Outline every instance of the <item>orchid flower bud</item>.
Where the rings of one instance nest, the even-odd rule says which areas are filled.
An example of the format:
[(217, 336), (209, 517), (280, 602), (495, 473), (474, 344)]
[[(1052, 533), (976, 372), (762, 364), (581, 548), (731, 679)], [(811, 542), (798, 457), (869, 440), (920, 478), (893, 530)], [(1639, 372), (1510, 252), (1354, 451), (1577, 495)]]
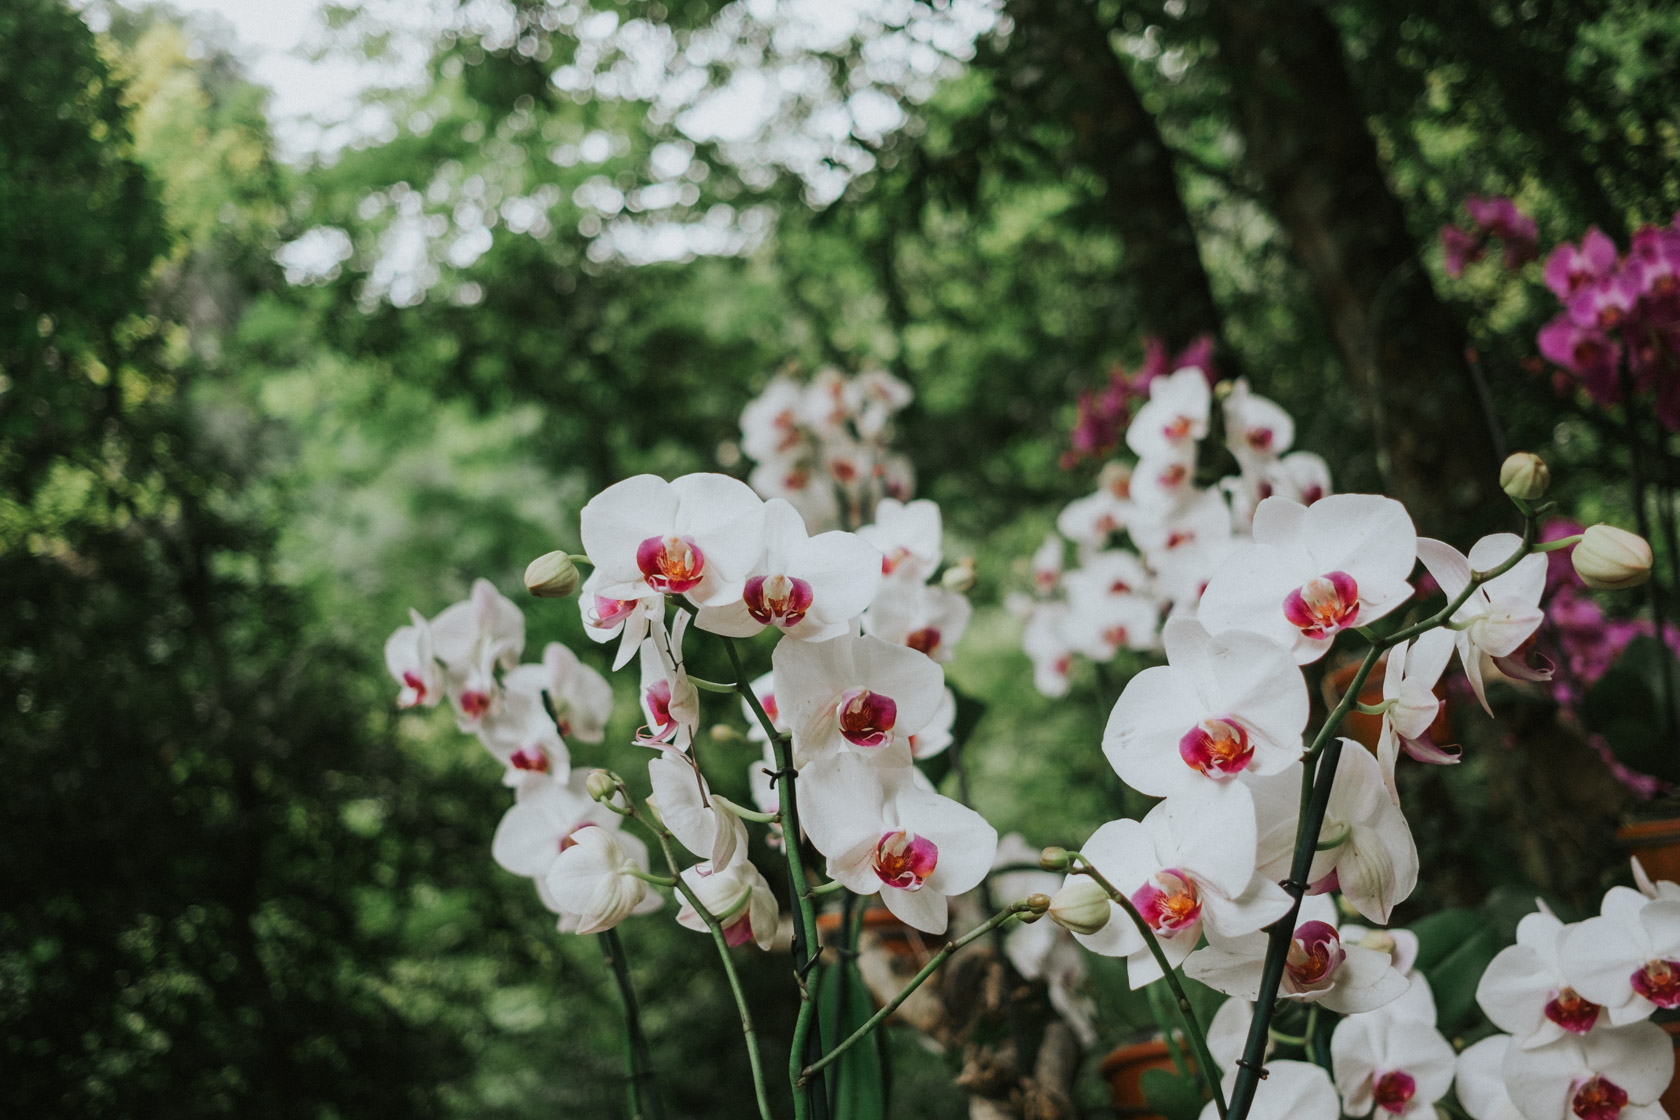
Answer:
[(1649, 580), (1653, 560), (1651, 546), (1639, 535), (1605, 524), (1597, 524), (1586, 529), (1581, 540), (1572, 550), (1571, 559), (1577, 573), (1589, 587), (1604, 590), (1620, 590), (1637, 586)]
[(1051, 897), (1048, 913), (1052, 920), (1072, 932), (1087, 935), (1096, 933), (1107, 925), (1112, 913), (1112, 907), (1107, 891), (1093, 880), (1082, 876), (1071, 879)]
[(1064, 871), (1072, 864), (1072, 855), (1064, 848), (1051, 846), (1044, 848), (1040, 856), (1039, 865), (1041, 869), (1048, 871)]
[(596, 769), (588, 775), (585, 785), (586, 792), (591, 799), (597, 802), (606, 802), (615, 796), (619, 779), (609, 771), (602, 769)]
[(536, 597), (549, 598), (566, 598), (575, 593), (581, 582), (581, 576), (568, 553), (562, 550), (556, 550), (539, 557), (528, 565), (524, 578), (527, 590)]
[(1528, 452), (1517, 452), (1507, 457), (1501, 467), (1499, 478), (1500, 487), (1508, 496), (1521, 501), (1534, 501), (1544, 496), (1550, 485), (1549, 468), (1539, 456)]
[(1017, 905), (1021, 921), (1027, 925), (1037, 921), (1047, 913), (1052, 902), (1051, 896), (1038, 892), (1030, 895)]
[(977, 581), (974, 558), (965, 557), (943, 571), (940, 580), (941, 584), (945, 589), (961, 594), (966, 594), (973, 589)]

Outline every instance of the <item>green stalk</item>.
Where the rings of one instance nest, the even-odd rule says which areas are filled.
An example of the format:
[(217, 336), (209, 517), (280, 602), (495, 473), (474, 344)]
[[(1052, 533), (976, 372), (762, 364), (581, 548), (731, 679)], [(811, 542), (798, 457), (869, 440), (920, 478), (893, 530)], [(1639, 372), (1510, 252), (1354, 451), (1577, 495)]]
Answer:
[(1283, 886), (1292, 899), (1291, 909), (1268, 929), (1270, 938), (1252, 1023), (1237, 1070), (1227, 1120), (1246, 1120), (1262, 1075), (1268, 1034), (1291, 940), (1323, 822), (1343, 742), (1333, 735), (1358, 697), (1383, 651), (1447, 623), (1480, 585), (1510, 570), (1532, 551), (1539, 519), (1530, 506), (1521, 505), (1526, 518), (1521, 543), (1509, 558), (1485, 572), (1472, 571), (1466, 587), (1435, 615), (1373, 643), (1344, 695), (1319, 730), (1305, 757), (1309, 764), (1321, 756), (1316, 776), (1310, 764), (1303, 772), (1303, 802), (1306, 808), (1298, 828), (1290, 879)]
[(1227, 1106), (1206, 1037), (1174, 968), (1168, 963), (1153, 929), (1126, 895), (1117, 888), (1081, 855), (1076, 855), (1078, 863), (1074, 871), (1089, 877), (1106, 891), (1111, 899), (1123, 908), (1143, 938), (1173, 993), (1179, 1012), (1196, 1052), (1200, 1075), (1222, 1120), (1227, 1116)]
[(633, 807), (631, 815), (654, 835), (675, 880), (675, 886), (705, 924), (711, 935), (720, 958), (735, 1001), (748, 1053), (760, 1120), (773, 1120), (768, 1098), (764, 1073), (755, 1030), (745, 995), (740, 983), (721, 923), (703, 904), (681, 875), (670, 841), (672, 835), (662, 826), (652, 822), (630, 802), (628, 792), (624, 791), (626, 801)]
[(724, 645), (734, 671), (736, 688), (773, 744), (780, 773), (775, 783), (779, 798), (779, 812), (783, 825), (783, 850), (788, 869), (791, 913), (793, 920), (793, 956), (801, 1003), (794, 1028), (788, 1075), (793, 1088), (795, 1120), (808, 1120), (812, 1113), (814, 1097), (821, 1097), (826, 1107), (826, 1093), (820, 1084), (811, 1088), (804, 1074), (807, 1047), (811, 1040), (816, 1005), (812, 985), (807, 982), (821, 949), (813, 951), (816, 933), (816, 921), (800, 850), (801, 836), (795, 790), (796, 776), (790, 738), (778, 732), (752, 689), (734, 640), (725, 636)]
[(628, 970), (627, 959), (615, 929), (608, 929), (599, 935), (606, 961), (615, 978), (625, 1010), (625, 1040), (629, 1115), (635, 1120), (662, 1120), (663, 1114), (656, 1086), (649, 1049), (640, 1024), (638, 1003)]
[(803, 1085), (878, 1027), (956, 951), (1029, 909), (1022, 903), (1017, 903), (995, 915), (968, 933), (942, 947), (893, 999), (851, 1035), (826, 1054), (802, 1070), (795, 1084)]

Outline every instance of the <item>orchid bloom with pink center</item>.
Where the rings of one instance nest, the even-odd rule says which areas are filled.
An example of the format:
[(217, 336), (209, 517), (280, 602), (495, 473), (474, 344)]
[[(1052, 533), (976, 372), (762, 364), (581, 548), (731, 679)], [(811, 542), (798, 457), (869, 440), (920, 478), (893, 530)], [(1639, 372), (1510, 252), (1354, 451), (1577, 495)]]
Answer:
[(1579, 247), (1567, 242), (1557, 246), (1547, 258), (1544, 268), (1544, 280), (1560, 301), (1566, 301), (1576, 290), (1589, 283), (1612, 274), (1617, 265), (1618, 254), (1613, 241), (1595, 226), (1588, 229)]
[(444, 696), (443, 675), (435, 656), (429, 623), (419, 612), (410, 608), (411, 625), (398, 628), (386, 642), (384, 653), (388, 670), (401, 686), (397, 702), (399, 709), (418, 706), (435, 707)]
[(586, 636), (599, 645), (619, 638), (619, 645), (612, 667), (614, 671), (623, 667), (639, 650), (654, 620), (664, 620), (665, 600), (663, 595), (648, 593), (636, 598), (618, 599), (598, 594), (605, 581), (603, 575), (598, 569), (583, 581), (579, 591), (578, 604)]
[(508, 686), (512, 689), (515, 676), (529, 672), (547, 694), (560, 734), (566, 738), (588, 743), (601, 743), (604, 739), (606, 724), (611, 715), (613, 696), (611, 685), (598, 671), (580, 661), (575, 653), (561, 643), (552, 642), (545, 645), (541, 666), (520, 666), (507, 675)]
[(1062, 537), (1054, 532), (1047, 534), (1040, 546), (1032, 555), (1031, 561), (1034, 592), (1042, 595), (1049, 595), (1055, 592), (1060, 582), (1064, 561), (1065, 546)]
[(448, 694), (456, 712), (458, 727), (467, 732), (475, 731), (499, 699), (499, 687), (494, 676), (497, 669), (514, 669), (524, 646), (524, 619), (517, 606), (500, 594), (488, 580), (475, 580), (470, 598), (447, 607), (430, 622), (434, 654), (446, 669)]
[(1559, 960), (1570, 987), (1586, 999), (1604, 1007), (1610, 1025), (1620, 1027), (1649, 1017), (1655, 1010), (1680, 1007), (1680, 900), (1662, 898), (1652, 899), (1629, 887), (1613, 887), (1604, 898), (1600, 915), (1568, 928), (1559, 951)]
[(1640, 293), (1632, 277), (1622, 274), (1616, 274), (1584, 283), (1566, 301), (1566, 311), (1571, 321), (1581, 328), (1603, 331), (1615, 331), (1630, 323), (1635, 315)]
[(1211, 631), (1242, 629), (1264, 634), (1290, 649), (1299, 664), (1318, 660), (1342, 630), (1368, 625), (1403, 604), (1412, 594), (1408, 579), (1416, 559), (1417, 538), (1410, 518), (1398, 501), (1374, 495), (1343, 494), (1326, 497), (1309, 507), (1275, 496), (1262, 501), (1255, 511), (1252, 543), (1235, 547), (1215, 573), (1201, 599), (1199, 617)]
[(683, 664), (681, 645), (690, 615), (679, 611), (676, 622), (668, 635), (662, 621), (655, 621), (641, 649), (641, 703), (647, 722), (635, 737), (635, 744), (686, 753), (697, 731), (700, 709), (698, 690), (689, 679)]
[(783, 639), (774, 650), (772, 660), (778, 706), (791, 729), (796, 763), (800, 766), (837, 752), (877, 751), (920, 731), (932, 721), (944, 697), (944, 674), (939, 665), (918, 651), (870, 637), (846, 635), (818, 644)]
[[(1173, 796), (1154, 807), (1141, 821), (1124, 819), (1103, 824), (1082, 847), (1081, 854), (1145, 915), (1170, 967), (1181, 965), (1206, 929), (1210, 936), (1233, 938), (1259, 930), (1287, 912), (1291, 900), (1280, 886), (1256, 873), (1257, 831), (1252, 794), (1240, 783), (1205, 783), (1206, 788)], [(1133, 921), (1117, 903), (1110, 901), (1111, 920), (1094, 934), (1074, 934), (1084, 946), (1101, 955), (1126, 958), (1129, 983), (1135, 990), (1163, 975)]]
[[(1305, 1003), (1322, 1003), (1328, 1009), (1345, 1014), (1372, 1011), (1404, 995), (1409, 985), (1404, 975), (1393, 964), (1389, 954), (1346, 940), (1336, 926), (1336, 907), (1327, 895), (1304, 898), (1289, 948), (1279, 996)], [(1249, 1001), (1257, 998), (1269, 939), (1262, 931), (1231, 939), (1209, 937), (1209, 945), (1192, 953), (1185, 962), (1185, 974), (1228, 994)]]
[(730, 637), (752, 637), (769, 625), (802, 641), (824, 641), (847, 631), (875, 597), (882, 581), (880, 552), (856, 534), (835, 531), (808, 537), (802, 517), (786, 501), (770, 500), (764, 507), (764, 555), (757, 560), (745, 581), (741, 598), (722, 606), (702, 608), (695, 622), (699, 628)]
[(801, 822), (812, 844), (827, 858), (826, 874), (860, 896), (879, 892), (883, 903), (904, 922), (926, 933), (944, 933), (948, 919), (947, 899), (976, 887), (990, 868), (997, 845), (997, 832), (977, 812), (936, 793), (917, 769), (905, 762), (877, 761), (850, 753), (839, 753), (811, 763), (799, 775)]
[(1161, 606), (1154, 598), (1140, 594), (1111, 594), (1101, 590), (1106, 584), (1099, 579), (1090, 579), (1083, 569), (1068, 574), (1068, 609), (1062, 629), (1062, 636), (1071, 648), (1094, 661), (1105, 663), (1113, 659), (1120, 650), (1151, 651), (1159, 648)]
[(1065, 633), (1070, 611), (1065, 603), (1040, 603), (1032, 606), (1023, 630), (1022, 647), (1033, 666), (1034, 687), (1043, 695), (1050, 698), (1058, 698), (1067, 694), (1070, 685), (1073, 651)]
[(942, 518), (938, 505), (927, 498), (906, 503), (886, 497), (876, 506), (874, 523), (859, 528), (857, 534), (877, 549), (881, 556), (881, 568), (883, 576), (920, 583), (930, 578), (942, 562)]
[(1262, 775), (1278, 773), (1299, 759), (1310, 706), (1305, 680), (1289, 651), (1266, 637), (1238, 630), (1211, 635), (1194, 619), (1171, 619), (1162, 630), (1168, 665), (1146, 668), (1130, 680), (1115, 705), (1103, 735), (1103, 751), (1124, 782), (1145, 793), (1160, 797), (1192, 791), (1210, 782), (1224, 782), (1247, 770)]
[(804, 449), (794, 457), (775, 457), (758, 462), (749, 473), (748, 482), (752, 489), (765, 500), (778, 499), (786, 501), (798, 511), (808, 526), (827, 529), (839, 526), (840, 503), (838, 494), (825, 472), (820, 471), (809, 456), (809, 449)]
[(1374, 1116), (1380, 1120), (1401, 1116), (1413, 1120), (1435, 1120), (1435, 1105), (1450, 1089), (1456, 1067), (1454, 1049), (1432, 1024), (1409, 1015), (1398, 1000), (1377, 1009), (1351, 1015), (1339, 1022), (1330, 1039), (1334, 1080), (1342, 1096), (1344, 1113), (1352, 1117)]
[(559, 729), (542, 702), (546, 673), (541, 665), (518, 666), (506, 675), (504, 688), (495, 707), (478, 723), (477, 734), (484, 747), (506, 767), (503, 784), (517, 788), (538, 775), (565, 782), (570, 773), (570, 754)]
[(1453, 653), (1454, 637), (1450, 630), (1438, 629), (1426, 632), (1413, 642), (1400, 642), (1387, 652), (1382, 683), (1382, 702), (1390, 705), (1384, 713), (1376, 753), (1391, 801), (1400, 804), (1395, 772), (1400, 752), (1415, 760), (1434, 765), (1455, 764), (1459, 759), (1459, 751), (1446, 749), (1432, 742), (1429, 732), (1440, 711), (1442, 702), (1433, 692)]
[(1131, 497), (1131, 483), (1134, 476), (1133, 467), (1117, 461), (1104, 465), (1097, 492), (1070, 502), (1057, 517), (1057, 532), (1084, 549), (1102, 549), (1112, 534), (1128, 527), (1136, 510)]
[(1526, 1120), (1511, 1099), (1502, 1074), (1502, 1066), (1512, 1041), (1511, 1036), (1500, 1034), (1483, 1039), (1459, 1053), (1455, 1074), (1455, 1091), (1460, 1103), (1473, 1120)]
[(1512, 1035), (1516, 1044), (1527, 1050), (1544, 1046), (1566, 1036), (1586, 1034), (1601, 1022), (1603, 1008), (1572, 988), (1563, 970), (1560, 954), (1570, 928), (1545, 909), (1525, 916), (1517, 926), (1517, 943), (1505, 948), (1488, 964), (1475, 992), (1478, 1004), (1494, 1024)]
[(1195, 482), (1195, 445), (1188, 443), (1182, 451), (1167, 450), (1139, 459), (1133, 470), (1129, 489), (1132, 512), (1129, 522), (1134, 523), (1144, 516), (1158, 520), (1168, 517), (1192, 501), (1201, 493)]
[[(789, 729), (781, 714), (774, 690), (774, 673), (765, 673), (750, 683), (750, 687), (777, 733), (787, 733)], [(753, 709), (743, 697), (741, 701), (741, 709), (747, 725), (747, 737), (753, 741), (769, 744), (769, 739), (759, 722)]]
[(1252, 392), (1246, 379), (1238, 378), (1233, 382), (1223, 404), (1227, 446), (1237, 460), (1244, 475), (1263, 473), (1266, 467), (1290, 450), (1294, 439), (1294, 423), (1292, 417), (1275, 402)]
[(863, 633), (896, 645), (904, 645), (942, 663), (949, 662), (972, 617), (973, 608), (966, 596), (943, 587), (893, 579), (883, 583), (861, 618)]
[(601, 932), (616, 926), (633, 913), (643, 912), (650, 894), (647, 883), (634, 874), (647, 871), (646, 851), (632, 836), (604, 827), (586, 827), (570, 833), (571, 844), (562, 849), (545, 875), (546, 899), (561, 914), (561, 928), (582, 934)]
[(1167, 376), (1155, 379), (1149, 386), (1150, 398), (1135, 414), (1126, 433), (1127, 446), (1141, 459), (1166, 456), (1177, 457), (1207, 435), (1212, 398), (1209, 382), (1200, 369), (1182, 368)]
[(1661, 1027), (1651, 1023), (1636, 1023), (1622, 1028), (1596, 1030), (1586, 1035), (1566, 1037), (1546, 1046), (1530, 1049), (1509, 1045), (1501, 1067), (1506, 1092), (1523, 1117), (1533, 1120), (1659, 1120), (1667, 1115), (1658, 1102), (1673, 1075), (1674, 1055), (1671, 1039)]
[(1207, 558), (1221, 559), (1231, 546), (1232, 530), (1230, 509), (1221, 494), (1213, 490), (1193, 490), (1183, 503), (1170, 510), (1141, 512), (1130, 529), (1132, 539), (1150, 568), (1158, 574), (1158, 591), (1166, 592), (1166, 584), (1184, 570), (1205, 568), (1212, 574)]
[(923, 728), (906, 737), (912, 759), (919, 760), (934, 757), (948, 749), (953, 741), (953, 727), (956, 715), (956, 700), (953, 691), (947, 687), (934, 715)]
[(758, 462), (785, 457), (800, 447), (806, 438), (800, 424), (799, 409), (803, 387), (787, 376), (777, 376), (745, 407), (740, 418), (741, 436), (741, 452)]
[(1357, 911), (1373, 922), (1386, 923), (1394, 906), (1409, 896), (1416, 884), (1419, 866), (1417, 848), (1403, 813), (1389, 798), (1376, 757), (1355, 742), (1345, 738), (1331, 790), (1318, 845), (1308, 878), (1316, 891), (1334, 885)]
[(747, 851), (747, 835), (744, 824), (728, 802), (714, 795), (698, 770), (685, 757), (662, 751), (649, 764), (651, 799), (667, 828), (684, 847), (720, 870), (728, 868), (739, 858), (744, 859)]
[[(779, 907), (772, 889), (759, 870), (749, 860), (741, 859), (726, 867), (719, 867), (710, 862), (703, 862), (683, 870), (681, 876), (707, 911), (719, 920), (727, 944), (732, 948), (751, 943), (768, 951), (774, 942), (779, 914)], [(684, 898), (675, 919), (686, 928), (704, 932), (709, 928), (693, 905)]]
[[(1519, 652), (1545, 618), (1539, 603), (1545, 587), (1547, 560), (1544, 554), (1527, 555), (1510, 570), (1478, 586), (1450, 619), (1460, 660), (1479, 702), (1492, 715), (1484, 693), (1487, 673), (1519, 680), (1550, 680), (1551, 668), (1531, 669)], [(1504, 562), (1521, 547), (1521, 539), (1512, 534), (1494, 534), (1478, 540), (1468, 557), (1442, 542), (1426, 538), (1418, 540), (1418, 557), (1449, 599), (1456, 599), (1469, 585), (1472, 571), (1488, 571)]]
[(739, 599), (752, 565), (763, 553), (764, 503), (745, 483), (721, 474), (690, 474), (669, 482), (652, 475), (637, 475), (614, 484), (591, 499), (579, 514), (583, 545), (601, 580), (592, 593), (609, 601), (628, 602), (652, 595), (682, 595), (697, 607), (722, 606)]
[[(542, 885), (558, 857), (576, 843), (576, 835), (586, 828), (600, 828), (617, 834), (620, 846), (642, 865), (646, 864), (646, 848), (638, 838), (619, 832), (623, 818), (590, 798), (585, 788), (587, 774), (579, 770), (564, 782), (547, 777), (518, 786), (515, 804), (507, 810), (497, 828), (492, 843), (492, 857), (507, 871), (536, 880), (546, 905), (559, 911)], [(660, 904), (654, 895), (653, 909)]]

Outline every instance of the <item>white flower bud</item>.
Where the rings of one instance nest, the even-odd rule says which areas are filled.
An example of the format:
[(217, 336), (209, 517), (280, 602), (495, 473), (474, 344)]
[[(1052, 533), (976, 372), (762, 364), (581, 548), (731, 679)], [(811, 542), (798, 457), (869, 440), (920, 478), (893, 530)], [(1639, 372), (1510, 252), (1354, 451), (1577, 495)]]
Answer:
[(587, 776), (585, 786), (586, 792), (591, 799), (598, 802), (603, 802), (611, 799), (616, 793), (618, 779), (610, 772), (603, 769), (596, 769)]
[(1112, 911), (1110, 900), (1106, 890), (1094, 881), (1083, 876), (1075, 876), (1063, 885), (1050, 900), (1048, 915), (1058, 924), (1077, 934), (1094, 934), (1108, 924)]
[(1501, 467), (1499, 478), (1500, 487), (1510, 497), (1524, 501), (1533, 501), (1543, 497), (1549, 487), (1550, 479), (1549, 468), (1539, 456), (1528, 452), (1516, 452), (1507, 457)]
[[(1385, 916), (1400, 899), (1393, 897), (1397, 892), (1397, 874), (1394, 862), (1380, 835), (1368, 825), (1353, 825), (1346, 843), (1346, 852), (1337, 862), (1339, 887), (1348, 898), (1364, 903)], [(1371, 912), (1362, 905), (1361, 912)]]
[(1619, 590), (1637, 586), (1649, 580), (1653, 560), (1651, 546), (1639, 535), (1605, 524), (1598, 524), (1586, 529), (1581, 540), (1573, 549), (1571, 559), (1577, 573), (1590, 588), (1607, 590)]
[(571, 834), (573, 844), (559, 855), (549, 872), (546, 881), (549, 893), (562, 910), (578, 916), (577, 932), (581, 934), (600, 932), (614, 927), (631, 914), (647, 895), (647, 884), (635, 876), (636, 862), (621, 844), (612, 830), (597, 825), (578, 829)]
[(524, 578), (527, 589), (533, 596), (548, 598), (563, 598), (571, 596), (577, 589), (581, 581), (581, 576), (567, 552), (557, 550), (539, 557), (528, 565)]
[(972, 557), (966, 557), (946, 569), (941, 576), (941, 584), (945, 589), (964, 595), (973, 589), (977, 581), (975, 563)]

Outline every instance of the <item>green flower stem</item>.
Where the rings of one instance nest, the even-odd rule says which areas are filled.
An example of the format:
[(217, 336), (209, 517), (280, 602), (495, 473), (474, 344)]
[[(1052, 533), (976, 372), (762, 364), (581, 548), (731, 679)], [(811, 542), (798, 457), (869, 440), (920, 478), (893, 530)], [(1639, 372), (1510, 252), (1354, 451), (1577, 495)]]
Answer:
[(1536, 544), (1532, 551), (1539, 553), (1547, 553), (1571, 547), (1577, 544), (1583, 539), (1583, 535), (1578, 534)]
[(675, 887), (707, 926), (718, 952), (736, 1004), (747, 1049), (759, 1113), (761, 1120), (773, 1120), (755, 1029), (721, 923), (703, 904), (681, 875), (671, 844), (671, 833), (661, 825), (649, 820), (646, 815), (632, 808), (632, 816), (655, 836), (675, 880)]
[(794, 1029), (788, 1074), (793, 1088), (795, 1120), (809, 1120), (815, 1095), (827, 1099), (820, 1085), (810, 1087), (804, 1069), (816, 1006), (812, 986), (807, 981), (821, 948), (813, 949), (816, 939), (816, 920), (800, 850), (801, 836), (795, 790), (796, 777), (790, 738), (778, 732), (752, 689), (734, 640), (725, 636), (724, 645), (734, 671), (738, 691), (773, 744), (780, 773), (775, 783), (779, 798), (780, 815), (783, 825), (783, 848), (789, 875), (790, 906), (793, 920), (793, 955), (801, 1002)]
[(608, 929), (599, 935), (604, 957), (615, 978), (625, 1011), (626, 1028), (625, 1035), (628, 1101), (632, 1120), (663, 1120), (663, 1112), (657, 1091), (649, 1048), (641, 1028), (637, 998), (629, 976), (627, 959), (615, 929)]
[[(1437, 613), (1372, 645), (1343, 696), (1319, 730), (1305, 756), (1308, 765), (1303, 772), (1303, 803), (1307, 806), (1298, 827), (1290, 879), (1284, 885), (1293, 902), (1288, 913), (1268, 928), (1270, 939), (1250, 1030), (1236, 1073), (1227, 1120), (1246, 1120), (1264, 1067), (1267, 1040), (1291, 940), (1322, 827), (1343, 744), (1334, 734), (1359, 695), (1383, 651), (1450, 622), (1451, 618), (1480, 585), (1508, 571), (1533, 551), (1539, 511), (1525, 508), (1525, 522), (1520, 547), (1506, 560), (1485, 572), (1473, 572), (1465, 588)], [(1311, 762), (1318, 759), (1316, 776)]]
[(794, 1084), (802, 1085), (877, 1028), (955, 952), (1029, 909), (1022, 903), (1016, 903), (994, 915), (979, 926), (941, 948), (893, 999), (851, 1035), (822, 1057), (802, 1070)]
[(1113, 900), (1123, 908), (1143, 938), (1173, 993), (1179, 1012), (1196, 1052), (1199, 1075), (1207, 1087), (1221, 1119), (1227, 1117), (1227, 1106), (1206, 1037), (1174, 968), (1169, 964), (1152, 928), (1127, 896), (1119, 890), (1082, 855), (1074, 854), (1077, 861), (1073, 873), (1086, 875), (1103, 888)]
[(688, 681), (698, 689), (715, 693), (729, 694), (737, 691), (737, 686), (734, 682), (726, 683), (712, 681), (689, 674)]

